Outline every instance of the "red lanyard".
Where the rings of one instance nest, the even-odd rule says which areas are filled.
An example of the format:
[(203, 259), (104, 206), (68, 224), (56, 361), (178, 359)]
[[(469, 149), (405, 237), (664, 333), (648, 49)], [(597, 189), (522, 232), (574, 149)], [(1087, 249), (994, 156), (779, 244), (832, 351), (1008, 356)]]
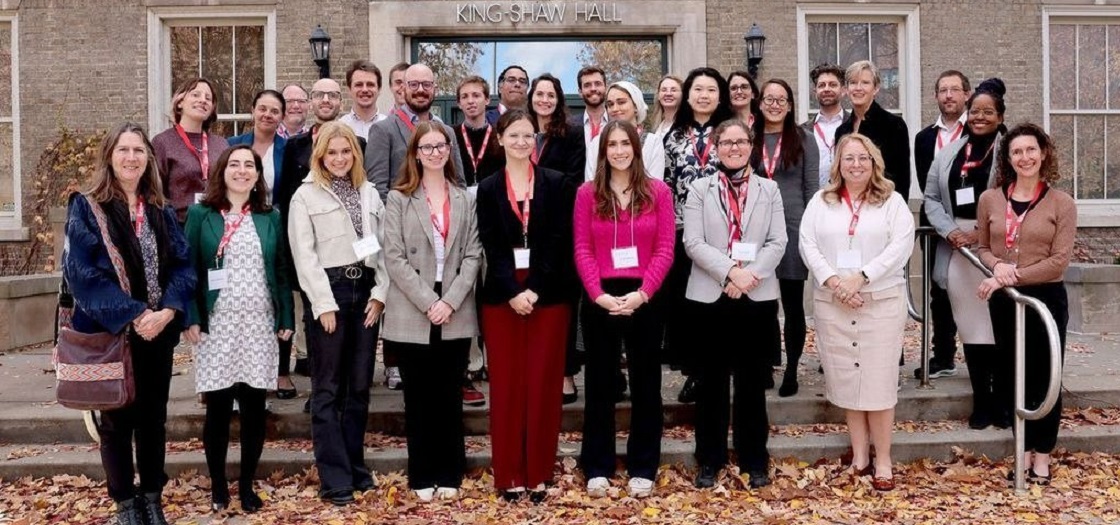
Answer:
[(841, 189), (840, 194), (852, 214), (848, 229), (849, 238), (854, 237), (855, 231), (859, 221), (861, 208), (865, 201), (865, 199), (861, 199), (859, 206), (854, 206), (850, 195), (846, 187)]
[(537, 143), (534, 149), (531, 154), (531, 160), (533, 165), (538, 165), (540, 157), (543, 153), (547, 146), (549, 138), (546, 136), (544, 136), (543, 140)]
[(470, 140), (468, 136), (466, 124), (461, 124), (461, 130), (466, 150), (477, 179), (477, 171), (480, 164), (486, 153), (488, 142), (492, 132), (492, 126), (487, 124), (486, 132), (483, 139), (479, 153), (476, 158)]
[(530, 218), (530, 206), (533, 195), (534, 170), (530, 165), (528, 184), (528, 188), (524, 197), (522, 206), (519, 208), (517, 204), (517, 198), (508, 169), (506, 171), (506, 180), (507, 196), (510, 205), (515, 215), (522, 224), (522, 231), (524, 239), (524, 246), (528, 245), (527, 241), (528, 230)]
[(398, 108), (395, 112), (397, 116), (408, 128), (411, 132), (415, 132), (416, 127), (407, 114), (402, 110)]
[(699, 150), (696, 129), (690, 128), (690, 141), (693, 147), (695, 153), (700, 164), (699, 168), (702, 168), (708, 164), (709, 155), (712, 148), (712, 141), (708, 140), (702, 152)]
[[(234, 234), (239, 228), (247, 215), (249, 214), (250, 208), (249, 204), (245, 204), (236, 220), (232, 222), (225, 222), (224, 232), (219, 242), (215, 256), (215, 260), (219, 260), (223, 257), (225, 249), (231, 241)], [(221, 213), (224, 221), (229, 210), (223, 210)]]
[(962, 165), (961, 171), (960, 173), (962, 181), (962, 187), (967, 178), (970, 170), (980, 166), (983, 162), (993, 150), (994, 146), (994, 142), (988, 149), (982, 159), (970, 161), (969, 158), (971, 155), (973, 143), (969, 142), (965, 147), (965, 161)]
[(817, 134), (820, 138), (826, 149), (830, 152), (833, 150), (834, 143), (830, 143), (827, 138), (819, 122), (814, 123), (814, 128)]
[(762, 146), (762, 160), (767, 177), (772, 180), (779, 161), (782, 145), (782, 137), (778, 136), (772, 159), (768, 154), (764, 143)]
[(742, 222), (742, 214), (745, 210), (748, 191), (748, 181), (743, 182), (737, 198), (732, 198), (730, 181), (726, 174), (720, 173), (719, 178), (720, 189), (724, 199), (727, 204), (727, 209), (729, 224), (728, 253), (731, 253), (733, 243), (742, 239), (743, 231)]
[(146, 219), (144, 207), (144, 202), (143, 198), (138, 196), (137, 201), (135, 214), (133, 218), (133, 222), (135, 234), (139, 238), (142, 232), (143, 226)]
[(1041, 196), (1044, 185), (1040, 180), (1036, 185), (1034, 195), (1027, 208), (1021, 215), (1016, 215), (1013, 209), (1011, 197), (1015, 187), (1015, 183), (1011, 183), (1008, 189), (1005, 219), (1005, 230), (1006, 228), (1005, 245), (1009, 251), (1014, 247), (1018, 240), (1019, 232), (1026, 215), (1035, 205)]
[[(950, 143), (958, 139), (961, 135), (963, 131), (964, 127), (959, 121), (956, 128), (951, 134), (950, 139)], [(944, 146), (941, 130), (938, 130), (937, 137), (936, 151), (934, 152), (939, 152)]]
[(450, 222), (450, 195), (447, 183), (445, 182), (445, 200), (442, 207), (442, 222), (439, 221), (440, 217), (437, 217), (436, 213), (428, 192), (425, 187), (425, 195), (432, 223), (435, 227), (443, 239), (445, 243), (448, 237)]
[(181, 125), (176, 124), (175, 128), (180, 138), (187, 147), (199, 160), (202, 173), (202, 178), (205, 182), (208, 178), (209, 162), (208, 151), (208, 135), (204, 130), (202, 133), (202, 147), (200, 151), (192, 144)]

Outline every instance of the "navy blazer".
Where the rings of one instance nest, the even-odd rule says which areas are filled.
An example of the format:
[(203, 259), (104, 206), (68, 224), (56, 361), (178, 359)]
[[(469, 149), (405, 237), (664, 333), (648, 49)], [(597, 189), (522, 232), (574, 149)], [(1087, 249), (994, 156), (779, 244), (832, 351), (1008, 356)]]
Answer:
[[(103, 205), (111, 238), (121, 253), (130, 283), (131, 295), (125, 294), (111, 261), (89, 201), (76, 192), (70, 199), (66, 229), (66, 250), (63, 256), (63, 276), (74, 298), (73, 329), (83, 333), (109, 332), (118, 334), (147, 309), (147, 287), (139, 244), (133, 232), (125, 203), (114, 201)], [(159, 307), (177, 310), (176, 318), (165, 328), (164, 333), (179, 333), (196, 284), (195, 274), (190, 262), (189, 248), (173, 209), (168, 206), (161, 209), (146, 203), (145, 216), (156, 232), (159, 260), (159, 283), (163, 292)]]
[[(287, 140), (277, 134), (274, 139), (273, 151), (274, 176), (271, 202), (277, 202), (279, 195), (280, 184), (278, 182), (282, 173), (283, 158)], [(241, 144), (246, 144), (252, 146), (254, 139), (254, 132), (250, 131), (247, 133), (229, 138), (227, 141), (230, 147)]]

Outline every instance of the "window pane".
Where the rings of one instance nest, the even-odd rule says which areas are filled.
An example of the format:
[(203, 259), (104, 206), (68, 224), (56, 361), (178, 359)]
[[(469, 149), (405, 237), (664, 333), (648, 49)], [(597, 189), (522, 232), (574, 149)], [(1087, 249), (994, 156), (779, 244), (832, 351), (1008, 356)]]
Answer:
[(0, 24), (0, 116), (11, 116), (12, 111), (11, 100), (12, 95), (11, 82), (11, 28), (10, 24)]
[(232, 99), (233, 77), (233, 48), (232, 44), (233, 28), (228, 26), (202, 28), (201, 67), (202, 75), (213, 83), (216, 93), (216, 103), (218, 114), (233, 113)]
[(1104, 116), (1077, 116), (1077, 142), (1076, 161), (1078, 177), (1078, 198), (1104, 198), (1104, 168), (1103, 164), (1104, 156)]
[(1050, 25), (1050, 105), (1052, 109), (1074, 109), (1076, 105), (1076, 89), (1072, 81), (1076, 76), (1076, 63), (1073, 59), (1076, 48), (1075, 25)]
[(645, 92), (653, 92), (656, 88), (657, 83), (663, 73), (662, 60), (663, 53), (661, 41), (641, 40), (598, 40), (583, 42), (576, 58), (580, 67), (596, 64), (606, 72), (606, 83), (611, 83), (624, 80), (632, 82)]
[(1113, 115), (1107, 117), (1108, 133), (1107, 148), (1108, 146), (1107, 173), (1107, 198), (1114, 199), (1120, 199), (1120, 116)]
[(17, 212), (15, 205), (14, 182), (12, 161), (13, 155), (13, 128), (11, 123), (0, 123), (0, 214), (13, 214)]
[(1120, 25), (1113, 25), (1108, 27), (1109, 53), (1108, 61), (1110, 109), (1120, 109)]
[(236, 52), (236, 59), (237, 83), (233, 113), (250, 113), (252, 108), (252, 100), (256, 93), (264, 88), (264, 26), (240, 26), (235, 28), (235, 33), (237, 45)]
[(895, 109), (900, 107), (899, 91), (900, 87), (900, 77), (898, 53), (898, 26), (894, 24), (870, 24), (870, 30), (872, 62), (879, 68), (882, 81), (880, 91), (877, 97), (879, 104), (888, 109)]
[(454, 95), (459, 81), (467, 76), (476, 74), (488, 79), (492, 90), (496, 91), (496, 84), (484, 68), (490, 64), (481, 60), (484, 49), (490, 48), (481, 43), (469, 42), (428, 42), (419, 44), (419, 55), (417, 62), (429, 65), (435, 74), (437, 83), (436, 95)]
[(1078, 109), (1104, 109), (1106, 98), (1106, 70), (1100, 65), (1105, 64), (1105, 25), (1080, 25), (1079, 29), (1078, 48), (1079, 55), (1078, 88), (1079, 93), (1078, 104)]
[(1073, 187), (1075, 158), (1074, 145), (1074, 115), (1051, 115), (1049, 133), (1054, 141), (1055, 155), (1058, 159), (1061, 178), (1056, 186), (1070, 194), (1074, 194)]
[(225, 137), (230, 137), (238, 134), (234, 121), (220, 120), (215, 122), (211, 125), (210, 132), (215, 135), (219, 135)]
[(869, 24), (863, 23), (843, 23), (838, 25), (839, 39), (839, 64), (843, 69), (857, 61), (870, 59), (869, 40)]
[[(808, 28), (809, 38), (808, 45), (809, 61), (808, 66), (810, 70), (821, 64), (835, 64), (837, 58), (836, 41), (837, 23), (809, 23)], [(819, 104), (810, 90), (809, 112), (814, 112), (819, 109)]]
[(199, 27), (172, 27), (170, 36), (171, 42), (170, 50), (171, 60), (171, 74), (172, 82), (168, 89), (167, 97), (170, 98), (182, 83), (199, 76)]

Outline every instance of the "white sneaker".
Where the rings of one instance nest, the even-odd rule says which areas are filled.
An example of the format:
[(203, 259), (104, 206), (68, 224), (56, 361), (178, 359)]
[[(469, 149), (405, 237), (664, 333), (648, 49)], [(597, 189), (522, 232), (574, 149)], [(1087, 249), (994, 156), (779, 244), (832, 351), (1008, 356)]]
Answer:
[(654, 484), (652, 480), (638, 477), (632, 477), (628, 483), (630, 497), (639, 498), (648, 496), (651, 494)]
[(587, 484), (587, 492), (590, 497), (605, 497), (607, 494), (607, 490), (610, 486), (609, 480), (605, 477), (596, 477), (589, 480)]
[(436, 496), (441, 500), (451, 500), (458, 499), (459, 495), (459, 490), (455, 488), (447, 487), (441, 487), (436, 490)]
[(424, 502), (428, 502), (432, 501), (435, 492), (435, 488), (427, 488), (423, 489), (419, 489), (414, 491), (416, 495), (420, 500)]
[(398, 367), (386, 367), (386, 386), (391, 390), (400, 390), (402, 381)]

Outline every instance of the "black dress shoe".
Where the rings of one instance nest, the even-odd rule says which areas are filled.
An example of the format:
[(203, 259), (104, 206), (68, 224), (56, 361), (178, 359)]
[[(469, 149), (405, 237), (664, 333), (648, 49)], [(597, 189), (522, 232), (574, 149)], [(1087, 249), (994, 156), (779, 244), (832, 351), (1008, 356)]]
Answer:
[(703, 465), (699, 468), (694, 484), (698, 488), (711, 488), (715, 486), (716, 479), (718, 475), (719, 469), (711, 466)]
[(297, 395), (297, 391), (294, 387), (289, 389), (284, 389), (278, 388), (276, 391), (276, 398), (283, 400), (287, 400), (294, 399)]
[(306, 377), (310, 377), (309, 368), (309, 358), (297, 358), (293, 371), (295, 373)]
[(523, 490), (504, 490), (500, 492), (500, 497), (505, 501), (513, 503), (521, 500), (525, 496), (526, 492)]
[(251, 490), (241, 492), (239, 496), (242, 512), (247, 513), (254, 513), (260, 510), (263, 506), (263, 502), (259, 496)]
[(763, 470), (749, 471), (749, 484), (751, 488), (760, 488), (769, 485), (771, 482), (767, 471)]
[(984, 429), (992, 425), (992, 419), (990, 413), (985, 410), (975, 410), (970, 416), (968, 420), (968, 424), (971, 429), (978, 430)]
[(696, 402), (697, 392), (698, 380), (693, 377), (688, 377), (678, 395), (678, 402), (686, 404), (690, 404)]
[(212, 479), (211, 498), (212, 502), (210, 507), (213, 512), (220, 512), (228, 509), (229, 503), (229, 492), (224, 481), (214, 482)]
[(1013, 416), (1009, 410), (997, 410), (991, 417), (991, 422), (994, 427), (1001, 429), (1005, 429), (1010, 428), (1013, 424)]
[(138, 498), (116, 502), (116, 511), (114, 525), (145, 525), (143, 510), (143, 502)]
[(321, 498), (324, 500), (329, 502), (336, 506), (345, 506), (354, 502), (355, 500), (352, 489), (341, 489), (339, 490), (333, 490), (322, 494)]
[(540, 504), (544, 502), (547, 497), (547, 490), (534, 490), (529, 492), (529, 500), (534, 504)]
[(779, 397), (790, 397), (796, 395), (799, 390), (799, 384), (797, 378), (796, 372), (792, 374), (786, 373), (783, 377), (783, 381), (781, 386), (779, 389)]
[(574, 392), (570, 393), (563, 393), (562, 401), (564, 405), (575, 403), (578, 399), (579, 391), (577, 386), (573, 385)]
[(164, 515), (162, 506), (160, 493), (146, 493), (141, 497), (145, 503), (144, 512), (145, 525), (169, 525)]

